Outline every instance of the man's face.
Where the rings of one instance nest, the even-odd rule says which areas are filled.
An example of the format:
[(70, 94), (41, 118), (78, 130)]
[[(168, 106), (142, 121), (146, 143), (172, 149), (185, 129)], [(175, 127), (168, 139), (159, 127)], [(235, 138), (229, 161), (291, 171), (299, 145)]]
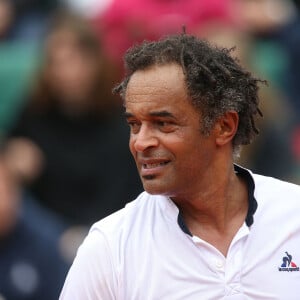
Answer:
[(202, 136), (200, 129), (200, 113), (192, 105), (188, 96), (182, 68), (176, 64), (159, 65), (135, 72), (129, 81), (125, 96), (126, 116), (131, 129), (130, 138), (130, 149), (135, 159), (140, 176), (145, 190), (152, 194), (160, 194), (172, 197), (183, 197), (197, 193), (204, 185), (203, 179), (209, 171), (209, 165), (213, 162), (215, 143), (212, 136)]

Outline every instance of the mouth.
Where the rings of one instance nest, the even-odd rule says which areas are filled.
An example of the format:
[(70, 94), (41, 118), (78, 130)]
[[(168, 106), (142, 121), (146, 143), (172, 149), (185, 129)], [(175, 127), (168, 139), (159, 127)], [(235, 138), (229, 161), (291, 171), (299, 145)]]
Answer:
[(166, 166), (167, 165), (171, 162), (169, 161), (161, 161), (157, 162), (157, 161), (151, 161), (147, 162), (142, 162), (141, 165), (140, 175), (144, 178), (147, 179), (152, 179), (161, 174), (164, 170)]
[(165, 165), (169, 163), (167, 160), (166, 162), (152, 163), (148, 163), (142, 164), (143, 169), (154, 169)]

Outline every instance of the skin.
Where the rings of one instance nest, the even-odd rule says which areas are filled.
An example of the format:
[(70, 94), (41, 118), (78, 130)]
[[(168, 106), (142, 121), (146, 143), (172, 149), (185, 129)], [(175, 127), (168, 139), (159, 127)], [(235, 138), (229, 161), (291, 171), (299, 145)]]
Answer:
[(165, 64), (167, 65), (152, 66), (144, 70), (140, 70), (134, 73), (129, 81), (125, 96), (126, 118), (131, 129), (129, 146), (136, 163), (145, 190), (151, 194), (158, 194), (170, 197), (179, 208), (190, 231), (213, 245), (225, 256), (233, 237), (244, 221), (247, 211), (247, 185), (236, 176), (233, 168), (232, 141), (238, 127), (238, 114), (234, 112), (228, 112), (218, 120), (208, 136), (201, 134), (201, 113), (192, 106), (186, 88), (182, 68), (176, 64)]

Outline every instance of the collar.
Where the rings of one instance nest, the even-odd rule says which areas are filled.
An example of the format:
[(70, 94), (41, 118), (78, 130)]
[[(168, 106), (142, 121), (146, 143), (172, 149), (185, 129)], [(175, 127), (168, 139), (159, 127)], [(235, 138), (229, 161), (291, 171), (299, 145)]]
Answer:
[[(248, 211), (245, 220), (246, 225), (249, 227), (253, 224), (254, 220), (253, 216), (256, 211), (257, 207), (257, 202), (254, 196), (255, 183), (253, 178), (248, 170), (243, 168), (242, 167), (235, 164), (234, 165), (234, 169), (236, 174), (241, 177), (246, 181), (248, 188)], [(179, 225), (183, 232), (191, 236), (192, 236), (192, 234), (186, 225), (183, 218), (181, 211), (179, 210), (177, 221)]]

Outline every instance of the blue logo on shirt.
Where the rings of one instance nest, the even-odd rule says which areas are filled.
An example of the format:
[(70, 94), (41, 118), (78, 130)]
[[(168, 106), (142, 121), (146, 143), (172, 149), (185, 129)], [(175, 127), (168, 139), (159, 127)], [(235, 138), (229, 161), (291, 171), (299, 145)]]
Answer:
[(282, 258), (282, 262), (281, 267), (278, 268), (279, 271), (284, 271), (288, 272), (299, 271), (299, 267), (292, 261), (292, 255), (287, 252), (285, 252), (286, 254), (287, 255)]

